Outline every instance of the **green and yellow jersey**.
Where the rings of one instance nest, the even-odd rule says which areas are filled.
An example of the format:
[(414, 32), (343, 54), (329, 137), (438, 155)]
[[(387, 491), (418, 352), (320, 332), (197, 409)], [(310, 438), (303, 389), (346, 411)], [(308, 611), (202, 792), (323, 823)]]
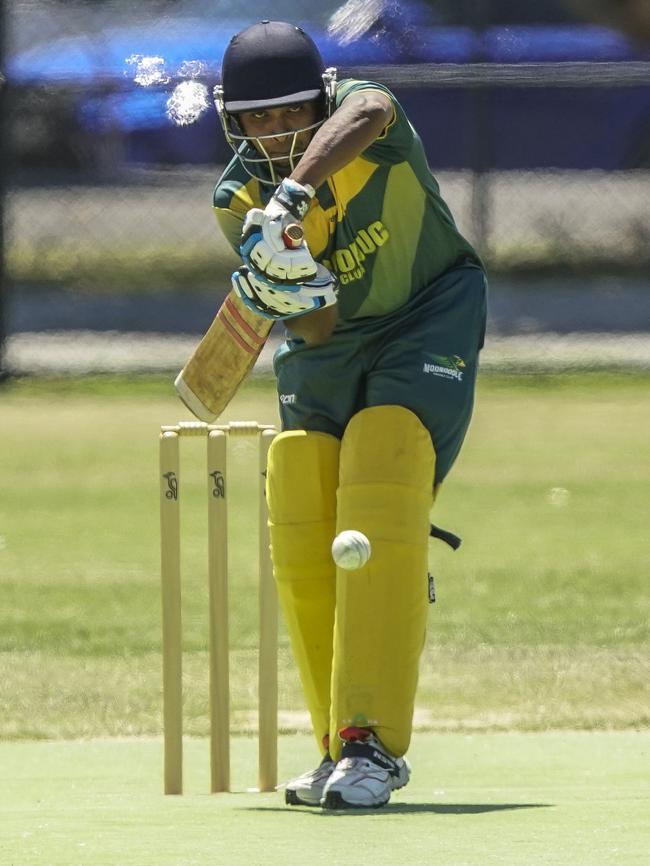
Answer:
[[(336, 273), (340, 282), (339, 309), (341, 319), (380, 316), (397, 310), (413, 296), (427, 289), (438, 276), (458, 264), (481, 264), (475, 251), (459, 232), (427, 163), (422, 143), (395, 97), (383, 86), (372, 82), (347, 79), (338, 84), (336, 99), (337, 108), (351, 93), (372, 89), (386, 93), (394, 104), (394, 116), (380, 137), (358, 157), (332, 176), (318, 189), (304, 222), (305, 239), (314, 258)], [(237, 253), (245, 213), (252, 207), (265, 207), (274, 189), (251, 177), (235, 157), (223, 173), (214, 191), (214, 210), (221, 229)]]

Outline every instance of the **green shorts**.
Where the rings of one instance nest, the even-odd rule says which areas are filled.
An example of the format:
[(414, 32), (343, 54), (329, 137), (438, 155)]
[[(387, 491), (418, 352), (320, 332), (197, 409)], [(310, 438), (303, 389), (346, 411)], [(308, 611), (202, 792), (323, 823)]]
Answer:
[(459, 452), (471, 418), (479, 354), (485, 334), (487, 284), (483, 271), (476, 266), (462, 266), (445, 273), (429, 287), (391, 315), (351, 320), (339, 324), (328, 343), (311, 347), (299, 338), (290, 338), (275, 352), (274, 361), (283, 430), (304, 429), (325, 432), (341, 438), (350, 418), (362, 408), (379, 405), (399, 405), (414, 412), (430, 432), (436, 453), (436, 483), (440, 483), (447, 474)]

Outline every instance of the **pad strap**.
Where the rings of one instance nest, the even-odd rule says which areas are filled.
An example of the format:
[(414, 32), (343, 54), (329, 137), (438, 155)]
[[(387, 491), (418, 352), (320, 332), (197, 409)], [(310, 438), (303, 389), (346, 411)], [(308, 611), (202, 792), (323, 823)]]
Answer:
[(431, 523), (429, 536), (443, 541), (454, 550), (456, 550), (462, 545), (462, 539), (458, 536), (451, 532), (443, 529)]

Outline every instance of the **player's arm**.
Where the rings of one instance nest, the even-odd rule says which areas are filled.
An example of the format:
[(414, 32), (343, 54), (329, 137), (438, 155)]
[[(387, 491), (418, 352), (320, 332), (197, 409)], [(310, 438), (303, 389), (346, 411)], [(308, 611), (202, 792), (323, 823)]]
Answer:
[[(374, 90), (366, 90), (349, 95), (315, 134), (295, 170), (280, 186), (265, 211), (250, 211), (244, 226), (242, 253), (245, 263), (272, 277), (274, 259), (267, 255), (272, 243), (260, 243), (260, 236), (268, 241), (272, 235), (264, 236), (264, 228), (277, 221), (277, 213), (288, 213), (300, 221), (309, 206), (309, 199), (325, 180), (357, 157), (378, 138), (394, 118), (394, 107), (388, 95)], [(286, 326), (292, 333), (312, 344), (327, 342), (337, 322), (336, 304), (291, 320)], [(262, 250), (265, 259), (256, 260), (261, 254)], [(292, 189), (290, 181), (297, 181)]]
[(383, 92), (376, 90), (366, 90), (350, 94), (323, 125), (317, 131), (290, 177), (301, 184), (308, 184), (315, 188), (323, 184), (327, 178), (347, 165), (371, 145), (382, 133), (394, 118), (394, 107), (389, 97)]
[(349, 94), (328, 120), (317, 130), (292, 174), (281, 182), (264, 209), (252, 208), (247, 212), (242, 231), (240, 250), (245, 265), (273, 281), (300, 282), (315, 275), (316, 265), (305, 243), (287, 253), (282, 232), (290, 221), (302, 222), (309, 210), (315, 191), (326, 179), (352, 161), (377, 140), (394, 118), (394, 107), (390, 98), (380, 91), (369, 89)]
[[(317, 131), (296, 168), (291, 174), (291, 178), (302, 184), (309, 184), (315, 188), (358, 156), (379, 137), (394, 117), (393, 104), (387, 95), (379, 91), (369, 90), (349, 95), (337, 110)], [(288, 325), (289, 330), (311, 344), (326, 342), (334, 329), (337, 319), (337, 307), (324, 309), (293, 320)]]

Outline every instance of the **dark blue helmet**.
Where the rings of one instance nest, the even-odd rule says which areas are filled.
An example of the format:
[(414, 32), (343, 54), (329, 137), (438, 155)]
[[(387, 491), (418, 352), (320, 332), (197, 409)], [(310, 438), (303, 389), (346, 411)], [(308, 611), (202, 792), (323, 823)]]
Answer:
[[(262, 182), (274, 184), (278, 182), (275, 160), (267, 154), (262, 137), (251, 139), (247, 138), (237, 123), (237, 113), (251, 111), (319, 100), (323, 104), (317, 124), (294, 132), (294, 143), (301, 132), (317, 129), (333, 109), (335, 93), (336, 73), (335, 69), (326, 69), (317, 46), (308, 34), (298, 26), (286, 22), (263, 21), (245, 29), (232, 38), (225, 51), (222, 66), (222, 85), (215, 88), (215, 99), (222, 126), (227, 140), (248, 172)], [(303, 153), (292, 150), (291, 157), (291, 169)]]
[(298, 103), (317, 99), (324, 93), (324, 86), (322, 76), (325, 69), (319, 50), (311, 37), (299, 27), (289, 23), (273, 21), (263, 21), (244, 30), (232, 38), (225, 51), (222, 67), (222, 81), (225, 109), (231, 113)]

